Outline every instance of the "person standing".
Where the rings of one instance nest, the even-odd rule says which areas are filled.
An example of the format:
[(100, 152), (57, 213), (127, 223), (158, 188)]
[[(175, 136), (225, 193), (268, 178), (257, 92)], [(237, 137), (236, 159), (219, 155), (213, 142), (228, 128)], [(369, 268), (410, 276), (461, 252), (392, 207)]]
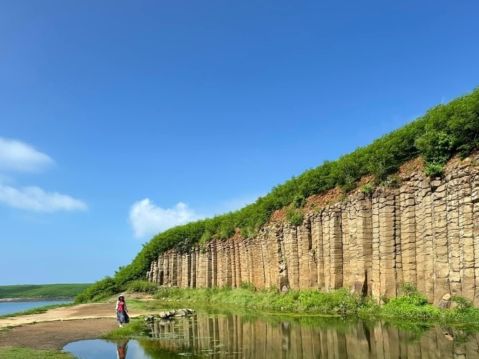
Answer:
[(116, 314), (119, 327), (123, 327), (123, 324), (128, 323), (129, 321), (128, 311), (125, 300), (124, 296), (119, 296), (118, 300), (116, 303)]

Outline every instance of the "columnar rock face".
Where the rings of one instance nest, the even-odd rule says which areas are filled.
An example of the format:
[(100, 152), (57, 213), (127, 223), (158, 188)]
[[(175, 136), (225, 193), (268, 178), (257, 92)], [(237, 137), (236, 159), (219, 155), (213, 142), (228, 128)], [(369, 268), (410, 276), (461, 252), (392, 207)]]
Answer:
[(277, 288), (281, 290), (314, 288), (328, 290), (345, 287), (358, 294), (371, 295), (377, 299), (396, 296), (403, 283), (412, 283), (433, 302), (438, 303), (445, 294), (461, 295), (479, 304), (479, 154), (461, 161), (455, 158), (447, 165), (443, 178), (428, 178), (420, 169), (401, 176), (401, 182), (397, 188), (383, 186), (368, 194), (358, 191), (337, 202), (305, 212), (303, 223), (297, 227), (285, 222), (272, 222), (264, 226), (256, 238), (246, 239), (237, 236), (224, 241), (213, 241), (204, 247), (195, 247), (188, 253), (182, 254), (172, 250), (162, 253), (151, 265), (147, 279), (160, 285), (186, 287), (239, 286), (243, 283), (250, 283), (258, 288)]

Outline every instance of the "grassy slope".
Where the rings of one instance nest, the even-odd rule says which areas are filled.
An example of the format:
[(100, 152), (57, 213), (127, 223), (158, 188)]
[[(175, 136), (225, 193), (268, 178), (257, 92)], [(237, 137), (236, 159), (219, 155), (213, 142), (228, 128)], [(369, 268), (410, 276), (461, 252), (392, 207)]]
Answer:
[(49, 298), (70, 297), (74, 297), (87, 288), (91, 284), (48, 284), (44, 285), (16, 285), (0, 286), (0, 299), (9, 298)]
[(326, 162), (276, 187), (268, 194), (240, 210), (212, 218), (190, 223), (170, 229), (159, 234), (146, 244), (130, 264), (119, 269), (113, 278), (105, 278), (89, 288), (78, 297), (78, 301), (87, 301), (123, 290), (127, 282), (144, 277), (152, 260), (160, 253), (171, 248), (181, 251), (186, 251), (197, 243), (203, 243), (213, 239), (225, 239), (231, 237), (238, 228), (243, 237), (252, 237), (267, 222), (274, 211), (289, 206), (288, 217), (293, 224), (301, 221), (301, 209), (307, 197), (339, 186), (345, 193), (355, 188), (360, 178), (367, 175), (372, 175), (378, 184), (394, 183), (394, 174), (403, 163), (420, 155), (426, 160), (426, 173), (432, 176), (440, 175), (444, 164), (455, 154), (466, 155), (479, 148), (479, 88), (468, 95), (456, 99), (447, 104), (437, 106), (418, 119), (378, 139), (369, 145), (358, 149), (332, 162)]

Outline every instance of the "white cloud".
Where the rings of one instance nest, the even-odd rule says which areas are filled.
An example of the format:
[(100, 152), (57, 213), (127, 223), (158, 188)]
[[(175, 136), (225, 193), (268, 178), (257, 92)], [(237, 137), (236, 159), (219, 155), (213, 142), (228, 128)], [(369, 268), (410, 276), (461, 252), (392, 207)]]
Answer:
[(12, 207), (25, 210), (30, 210), (38, 212), (74, 211), (87, 209), (87, 205), (82, 201), (66, 195), (54, 192), (47, 192), (38, 187), (31, 187), (17, 188), (0, 184), (0, 202)]
[(131, 208), (129, 217), (135, 236), (139, 238), (153, 235), (180, 224), (184, 224), (193, 220), (200, 218), (193, 210), (189, 208), (187, 204), (180, 202), (176, 204), (173, 208), (162, 208), (156, 205), (150, 200), (150, 199), (146, 198), (134, 203)]
[(37, 150), (28, 144), (16, 140), (1, 138), (0, 136), (0, 170), (27, 172), (37, 172), (53, 164), (54, 162), (49, 156)]

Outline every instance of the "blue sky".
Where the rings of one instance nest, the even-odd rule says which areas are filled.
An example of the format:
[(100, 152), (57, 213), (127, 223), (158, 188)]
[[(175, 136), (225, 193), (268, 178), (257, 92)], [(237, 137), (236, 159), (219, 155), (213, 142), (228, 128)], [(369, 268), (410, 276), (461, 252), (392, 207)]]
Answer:
[(95, 281), (130, 261), (153, 233), (177, 223), (238, 208), (292, 176), (355, 149), (421, 115), (427, 108), (466, 93), (479, 86), (478, 1), (226, 1), (21, 1), (7, 0), (0, 2), (0, 239), (1, 243), (0, 284)]

